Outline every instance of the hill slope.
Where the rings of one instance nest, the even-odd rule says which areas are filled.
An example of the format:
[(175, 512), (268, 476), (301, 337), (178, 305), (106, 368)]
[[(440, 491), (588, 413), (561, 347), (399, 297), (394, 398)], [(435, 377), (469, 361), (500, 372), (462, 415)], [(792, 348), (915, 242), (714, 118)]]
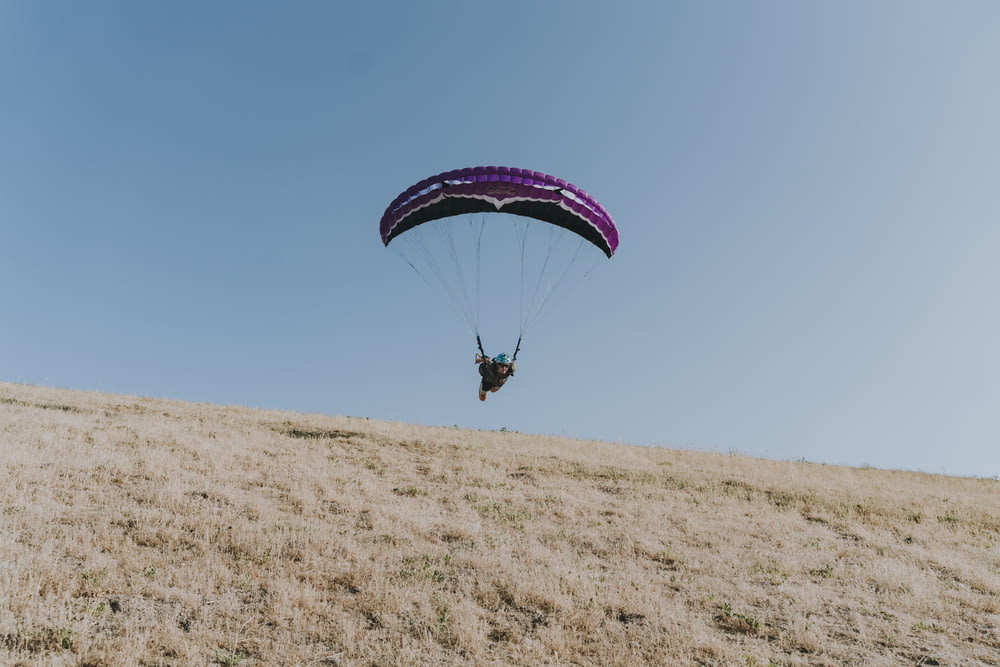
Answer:
[(713, 665), (1000, 664), (1000, 485), (995, 481), (784, 462), (495, 432), (477, 432), (0, 384), (0, 665), (147, 665), (676, 664)]

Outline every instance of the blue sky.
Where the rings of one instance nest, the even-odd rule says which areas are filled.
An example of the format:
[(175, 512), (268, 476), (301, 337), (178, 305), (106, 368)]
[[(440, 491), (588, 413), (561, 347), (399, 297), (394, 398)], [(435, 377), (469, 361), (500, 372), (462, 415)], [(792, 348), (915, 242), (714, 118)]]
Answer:
[[(1000, 475), (1000, 67), (1000, 5), (993, 2), (615, 2), (583, 9), (575, 2), (170, 2), (6, 1), (0, 13), (0, 379), (21, 383), (432, 424), (553, 434), (813, 461), (978, 476)], [(590, 191), (613, 213), (622, 234), (620, 251), (533, 326), (519, 356), (519, 375), (484, 405), (476, 399), (475, 346), (463, 321), (378, 239), (378, 219), (395, 194), (426, 175), (478, 163), (519, 166), (558, 175)]]

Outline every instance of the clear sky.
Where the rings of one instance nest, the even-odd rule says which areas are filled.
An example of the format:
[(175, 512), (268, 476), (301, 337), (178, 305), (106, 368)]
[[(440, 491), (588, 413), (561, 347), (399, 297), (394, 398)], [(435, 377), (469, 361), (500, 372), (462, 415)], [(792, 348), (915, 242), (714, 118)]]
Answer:
[[(0, 0), (0, 379), (20, 383), (461, 427), (511, 430), (820, 462), (991, 477), (1000, 469), (1000, 2), (971, 1), (545, 2), (95, 2)], [(378, 239), (378, 219), (393, 196), (426, 175), (480, 163), (519, 166), (557, 175), (590, 191), (614, 216), (622, 233), (620, 251), (533, 326), (520, 354), (518, 376), (483, 405), (476, 398), (475, 346), (463, 321)]]

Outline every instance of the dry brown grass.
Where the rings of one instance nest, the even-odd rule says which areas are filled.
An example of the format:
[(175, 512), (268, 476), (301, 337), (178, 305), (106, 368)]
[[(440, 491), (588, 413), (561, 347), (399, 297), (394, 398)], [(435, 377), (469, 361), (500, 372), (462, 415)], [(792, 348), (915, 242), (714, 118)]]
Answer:
[(408, 426), (358, 418), (305, 415), (0, 384), (0, 665), (417, 665), (433, 664), (606, 665), (1000, 665), (1000, 485), (995, 481), (786, 462), (505, 433)]

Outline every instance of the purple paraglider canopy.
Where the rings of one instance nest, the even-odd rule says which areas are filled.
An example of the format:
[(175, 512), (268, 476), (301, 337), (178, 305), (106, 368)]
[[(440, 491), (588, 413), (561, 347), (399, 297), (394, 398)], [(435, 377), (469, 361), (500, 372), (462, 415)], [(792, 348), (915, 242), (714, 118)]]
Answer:
[(509, 167), (486, 166), (452, 170), (420, 181), (397, 196), (385, 211), (380, 223), (381, 238), (385, 246), (397, 236), (425, 222), (460, 214), (495, 211), (529, 217), (566, 228), (596, 245), (610, 258), (618, 246), (618, 231), (612, 218), (600, 204), (583, 190), (561, 179), (538, 172)]

